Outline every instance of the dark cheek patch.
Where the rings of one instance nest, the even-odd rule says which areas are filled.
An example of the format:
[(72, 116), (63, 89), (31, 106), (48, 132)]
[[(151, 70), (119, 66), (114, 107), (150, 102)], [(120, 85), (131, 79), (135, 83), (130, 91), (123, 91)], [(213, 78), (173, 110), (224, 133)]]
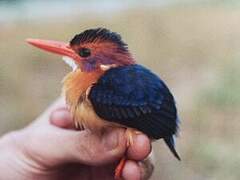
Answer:
[(114, 60), (111, 60), (115, 58), (113, 58), (109, 55), (111, 57), (107, 57), (103, 56), (99, 57), (99, 59), (100, 63), (105, 65), (110, 64), (114, 64)]
[(118, 59), (118, 54), (115, 54), (115, 55), (109, 51), (108, 52), (104, 52), (98, 53), (95, 57), (98, 59), (96, 60), (100, 63), (99, 64), (107, 65), (116, 64), (118, 63), (117, 57)]
[(96, 64), (96, 60), (90, 59), (88, 60), (87, 60), (84, 62), (83, 63), (82, 70), (86, 72), (94, 71), (96, 69), (97, 65)]

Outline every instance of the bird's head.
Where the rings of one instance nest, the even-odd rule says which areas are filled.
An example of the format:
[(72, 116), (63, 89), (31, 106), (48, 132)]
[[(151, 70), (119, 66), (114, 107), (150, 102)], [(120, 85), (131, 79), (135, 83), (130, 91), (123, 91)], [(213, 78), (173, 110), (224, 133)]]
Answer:
[(79, 68), (85, 72), (90, 72), (104, 67), (119, 66), (129, 65), (135, 63), (133, 58), (129, 52), (127, 45), (122, 40), (120, 35), (114, 32), (109, 31), (108, 29), (102, 28), (98, 28), (94, 29), (90, 29), (83, 32), (74, 36), (70, 43), (66, 43), (62, 42), (48, 40), (32, 39), (27, 39), (27, 42), (35, 46), (44, 50), (64, 56), (64, 58), (74, 69)]

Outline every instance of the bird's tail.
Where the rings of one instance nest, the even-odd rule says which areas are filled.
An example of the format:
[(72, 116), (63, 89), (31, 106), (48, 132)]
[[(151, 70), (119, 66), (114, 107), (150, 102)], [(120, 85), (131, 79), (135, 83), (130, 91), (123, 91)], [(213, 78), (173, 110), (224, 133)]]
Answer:
[(165, 143), (166, 143), (170, 150), (176, 158), (180, 161), (181, 159), (177, 152), (176, 153), (175, 144), (174, 137), (173, 136), (169, 136), (169, 137), (164, 138)]

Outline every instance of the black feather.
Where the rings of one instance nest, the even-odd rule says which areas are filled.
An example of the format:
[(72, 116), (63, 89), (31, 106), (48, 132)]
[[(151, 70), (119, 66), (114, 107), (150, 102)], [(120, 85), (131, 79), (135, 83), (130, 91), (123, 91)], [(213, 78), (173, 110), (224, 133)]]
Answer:
[(136, 64), (132, 65), (124, 66), (113, 68), (107, 71), (92, 87), (88, 97), (92, 104), (95, 111), (98, 116), (107, 121), (114, 122), (129, 127), (137, 129), (147, 135), (151, 138), (156, 139), (164, 138), (166, 143), (176, 158), (180, 159), (174, 147), (174, 142), (172, 136), (177, 133), (178, 123), (177, 111), (174, 98), (168, 88), (160, 78), (144, 67)]
[(109, 30), (105, 28), (96, 28), (94, 29), (90, 29), (86, 30), (83, 32), (74, 36), (70, 43), (71, 46), (76, 45), (87, 43), (102, 42), (111, 42), (116, 44), (121, 51), (126, 52), (128, 51), (128, 48), (126, 43), (124, 43), (121, 37), (118, 33), (114, 32), (112, 32)]
[(176, 133), (177, 129), (177, 113), (174, 99), (168, 88), (166, 86), (158, 77), (145, 68), (139, 65), (130, 65), (128, 66), (118, 67), (109, 70), (94, 84), (90, 91), (89, 98), (97, 115), (106, 120), (111, 121), (138, 129), (154, 139), (164, 138), (165, 136), (169, 136)]
[(168, 136), (170, 137), (165, 137), (164, 140), (167, 145), (168, 146), (170, 150), (179, 161), (181, 161), (181, 159), (177, 152), (176, 152), (174, 139), (173, 136)]

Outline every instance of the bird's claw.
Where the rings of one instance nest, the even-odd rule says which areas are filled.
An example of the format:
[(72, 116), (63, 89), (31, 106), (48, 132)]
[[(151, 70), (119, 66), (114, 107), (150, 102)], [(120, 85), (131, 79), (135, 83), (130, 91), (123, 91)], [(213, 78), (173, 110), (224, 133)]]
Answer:
[(126, 162), (126, 157), (124, 156), (120, 161), (115, 170), (115, 174), (114, 179), (117, 180), (121, 180), (122, 178), (121, 179), (123, 169)]

